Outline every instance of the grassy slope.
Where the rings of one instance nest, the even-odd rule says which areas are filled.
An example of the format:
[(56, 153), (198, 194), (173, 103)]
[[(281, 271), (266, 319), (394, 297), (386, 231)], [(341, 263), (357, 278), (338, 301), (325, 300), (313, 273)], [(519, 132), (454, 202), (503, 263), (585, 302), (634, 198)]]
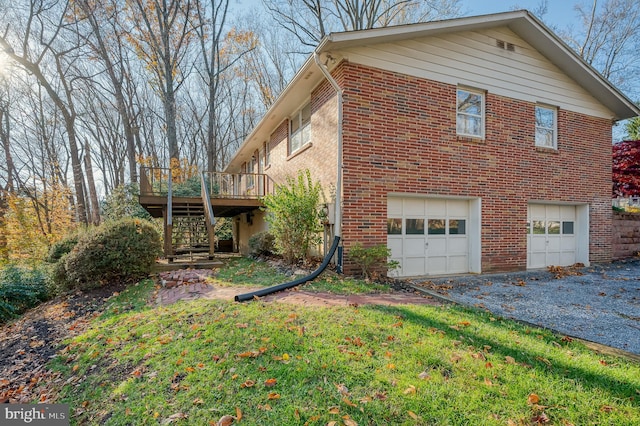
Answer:
[(85, 334), (74, 339), (51, 364), (69, 383), (62, 388), (60, 402), (69, 403), (76, 423), (151, 424), (173, 421), (184, 424), (214, 424), (221, 416), (242, 414), (241, 424), (255, 425), (400, 424), (415, 425), (440, 424), (528, 424), (548, 418), (551, 424), (638, 424), (640, 420), (640, 366), (618, 358), (597, 355), (576, 342), (482, 313), (451, 307), (426, 307), (422, 306), (318, 308), (259, 302), (240, 304), (211, 301), (182, 302), (166, 307), (150, 307), (142, 304), (154, 287), (148, 282), (122, 293)]

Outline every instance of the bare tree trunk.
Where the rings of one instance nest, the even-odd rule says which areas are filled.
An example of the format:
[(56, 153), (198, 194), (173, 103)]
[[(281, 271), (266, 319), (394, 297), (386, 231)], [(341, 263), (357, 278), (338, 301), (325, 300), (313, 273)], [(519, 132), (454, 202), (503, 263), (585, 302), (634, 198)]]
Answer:
[(5, 219), (8, 207), (8, 195), (14, 192), (13, 181), (13, 174), (14, 166), (9, 144), (9, 121), (8, 112), (3, 105), (0, 108), (0, 137), (3, 147), (7, 170), (7, 181), (5, 187), (0, 187), (0, 260), (8, 260), (8, 256), (6, 232), (4, 230)]
[(98, 225), (100, 222), (99, 208), (99, 204), (96, 190), (94, 177), (91, 158), (90, 144), (86, 140), (85, 145), (85, 153), (84, 157), (85, 167), (85, 171), (87, 178), (87, 184), (92, 208), (91, 209), (91, 221), (94, 225)]

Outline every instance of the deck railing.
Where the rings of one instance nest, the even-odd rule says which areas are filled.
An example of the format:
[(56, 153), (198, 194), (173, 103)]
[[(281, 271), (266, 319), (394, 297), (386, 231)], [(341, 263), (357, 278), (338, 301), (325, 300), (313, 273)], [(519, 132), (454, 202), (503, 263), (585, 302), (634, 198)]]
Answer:
[(258, 199), (273, 192), (274, 188), (274, 183), (268, 175), (260, 173), (247, 173), (233, 174), (218, 172), (204, 172), (204, 176), (212, 198)]
[(239, 173), (235, 174), (219, 172), (202, 172), (202, 174), (187, 178), (172, 175), (171, 168), (142, 167), (140, 175), (140, 194), (144, 196), (150, 195), (157, 196), (166, 196), (169, 191), (169, 176), (172, 176), (171, 183), (173, 197), (201, 197), (202, 182), (204, 182), (211, 199), (221, 198), (238, 199), (258, 199), (274, 191), (274, 183), (268, 175), (261, 173)]

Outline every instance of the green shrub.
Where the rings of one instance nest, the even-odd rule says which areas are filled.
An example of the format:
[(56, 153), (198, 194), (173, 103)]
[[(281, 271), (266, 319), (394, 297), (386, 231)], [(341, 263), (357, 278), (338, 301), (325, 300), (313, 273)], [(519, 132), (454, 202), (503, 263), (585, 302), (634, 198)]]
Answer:
[(311, 246), (322, 241), (318, 234), (322, 230), (320, 210), (321, 187), (319, 183), (313, 183), (309, 170), (298, 172), (297, 180), (288, 176), (286, 185), (278, 186), (273, 194), (269, 194), (262, 199), (267, 211), (267, 215), (265, 219), (269, 225), (269, 229), (274, 237), (276, 253), (281, 254), (286, 262), (294, 263), (307, 257)]
[(49, 263), (56, 263), (65, 255), (73, 250), (76, 245), (78, 241), (79, 236), (77, 234), (73, 234), (53, 244), (50, 248), (45, 261)]
[(126, 185), (121, 185), (113, 189), (112, 191), (101, 204), (101, 212), (105, 221), (116, 220), (129, 217), (151, 220), (151, 216), (139, 203), (139, 189), (137, 185), (133, 183)]
[(189, 178), (184, 181), (173, 186), (172, 191), (173, 196), (196, 197), (201, 197), (201, 178), (197, 175)]
[(349, 249), (349, 258), (361, 268), (362, 275), (368, 279), (374, 278), (375, 273), (382, 268), (382, 264), (388, 271), (398, 267), (398, 263), (395, 261), (387, 261), (388, 257), (391, 255), (391, 251), (386, 245), (382, 244), (365, 248), (361, 243), (357, 242)]
[(4, 322), (16, 316), (46, 300), (52, 296), (50, 281), (46, 273), (40, 269), (31, 269), (21, 268), (13, 265), (9, 265), (0, 271), (0, 323)]
[(151, 271), (156, 259), (161, 253), (161, 239), (153, 224), (145, 220), (127, 218), (116, 221), (107, 222), (81, 236), (75, 248), (69, 253), (61, 258), (60, 263), (64, 263), (63, 272), (60, 266), (55, 268), (54, 275), (58, 284), (68, 288), (89, 289), (99, 287), (113, 280), (133, 281), (146, 277)]
[(264, 231), (251, 236), (248, 243), (249, 247), (249, 255), (254, 256), (268, 255), (274, 253), (274, 237), (270, 232)]

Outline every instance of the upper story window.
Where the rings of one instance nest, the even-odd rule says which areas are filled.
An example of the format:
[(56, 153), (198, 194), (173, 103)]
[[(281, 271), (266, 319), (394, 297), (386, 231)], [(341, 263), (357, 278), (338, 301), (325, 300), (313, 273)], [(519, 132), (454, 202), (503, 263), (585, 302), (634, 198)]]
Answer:
[(255, 172), (256, 156), (255, 153), (247, 164), (246, 172), (247, 174), (247, 186), (248, 188), (252, 188), (254, 186), (255, 182), (255, 176), (254, 174)]
[(457, 134), (462, 136), (477, 137), (481, 138), (484, 137), (484, 93), (480, 91), (458, 88), (457, 93), (457, 113), (456, 118)]
[(308, 103), (291, 117), (290, 126), (289, 149), (289, 154), (293, 154), (310, 141), (311, 129), (311, 104)]
[(535, 145), (539, 147), (551, 148), (556, 149), (557, 147), (557, 112), (556, 108), (544, 106), (536, 105), (535, 110)]

